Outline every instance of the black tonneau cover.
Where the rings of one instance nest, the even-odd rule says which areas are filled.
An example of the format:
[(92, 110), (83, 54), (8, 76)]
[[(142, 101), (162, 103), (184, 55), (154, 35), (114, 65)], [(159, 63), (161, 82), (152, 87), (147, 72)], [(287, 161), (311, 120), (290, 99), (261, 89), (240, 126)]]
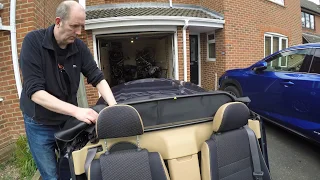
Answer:
[[(132, 81), (113, 87), (112, 90), (118, 104), (127, 104), (131, 105), (137, 109), (141, 116), (144, 124), (147, 130), (155, 126), (164, 128), (175, 124), (175, 126), (185, 124), (187, 120), (188, 123), (201, 120), (212, 120), (213, 116), (220, 106), (228, 102), (236, 101), (233, 96), (223, 91), (208, 91), (190, 82), (186, 82), (178, 80), (149, 78), (150, 79), (143, 79)], [(97, 104), (107, 104), (102, 97), (98, 100)]]
[(233, 96), (225, 92), (217, 91), (219, 92), (206, 92), (189, 95), (181, 95), (164, 98), (155, 98), (153, 99), (126, 103), (136, 108), (139, 113), (146, 128), (146, 130), (154, 129), (155, 125), (159, 130), (159, 127), (165, 128), (172, 125), (177, 126), (185, 124), (195, 123), (201, 121), (207, 121), (212, 119), (219, 107), (226, 103), (236, 101)]

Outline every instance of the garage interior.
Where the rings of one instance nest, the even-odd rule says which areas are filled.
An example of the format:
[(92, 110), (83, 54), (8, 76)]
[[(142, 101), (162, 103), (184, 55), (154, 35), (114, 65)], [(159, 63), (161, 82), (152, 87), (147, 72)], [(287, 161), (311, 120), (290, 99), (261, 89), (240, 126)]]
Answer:
[(101, 35), (97, 36), (98, 50), (98, 56), (100, 56), (100, 65), (106, 79), (110, 85), (112, 87), (122, 83), (134, 80), (148, 78), (174, 78), (173, 38), (174, 36), (172, 32), (144, 32), (142, 33), (129, 33)]

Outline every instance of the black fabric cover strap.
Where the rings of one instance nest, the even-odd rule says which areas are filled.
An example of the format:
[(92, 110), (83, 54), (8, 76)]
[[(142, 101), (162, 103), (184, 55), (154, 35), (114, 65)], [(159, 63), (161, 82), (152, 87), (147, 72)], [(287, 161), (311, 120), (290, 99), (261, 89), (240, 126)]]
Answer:
[(264, 173), (261, 170), (261, 164), (259, 155), (258, 151), (258, 147), (255, 134), (254, 133), (248, 126), (245, 126), (245, 128), (247, 132), (249, 140), (251, 154), (253, 167), (253, 175), (256, 180), (262, 180), (263, 176)]
[(95, 148), (88, 149), (87, 156), (85, 162), (84, 169), (85, 167), (85, 172), (88, 178), (88, 170), (91, 165), (92, 162), (95, 156), (97, 151), (97, 147), (93, 147)]

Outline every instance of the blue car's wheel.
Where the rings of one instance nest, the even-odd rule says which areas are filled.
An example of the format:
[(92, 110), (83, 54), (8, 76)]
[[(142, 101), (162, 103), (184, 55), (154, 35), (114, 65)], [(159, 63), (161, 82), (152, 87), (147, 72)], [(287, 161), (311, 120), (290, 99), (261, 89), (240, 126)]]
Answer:
[(229, 93), (234, 96), (238, 97), (242, 96), (241, 95), (238, 89), (234, 86), (226, 86), (223, 90)]

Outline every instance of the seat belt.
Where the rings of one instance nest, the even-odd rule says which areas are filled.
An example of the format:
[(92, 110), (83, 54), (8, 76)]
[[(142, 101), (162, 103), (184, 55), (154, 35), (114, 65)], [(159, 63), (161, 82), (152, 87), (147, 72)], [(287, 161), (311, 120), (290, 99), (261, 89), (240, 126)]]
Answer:
[(88, 175), (88, 170), (95, 156), (97, 151), (97, 147), (95, 147), (93, 148), (88, 149), (87, 156), (85, 162), (84, 169), (85, 167), (85, 172), (87, 176), (88, 179), (89, 173)]
[(265, 172), (261, 171), (261, 166), (260, 159), (258, 151), (258, 147), (256, 137), (253, 131), (247, 126), (245, 126), (245, 128), (247, 132), (249, 139), (250, 148), (252, 160), (253, 168), (253, 175), (255, 179), (256, 180), (262, 180), (262, 178), (264, 173)]

